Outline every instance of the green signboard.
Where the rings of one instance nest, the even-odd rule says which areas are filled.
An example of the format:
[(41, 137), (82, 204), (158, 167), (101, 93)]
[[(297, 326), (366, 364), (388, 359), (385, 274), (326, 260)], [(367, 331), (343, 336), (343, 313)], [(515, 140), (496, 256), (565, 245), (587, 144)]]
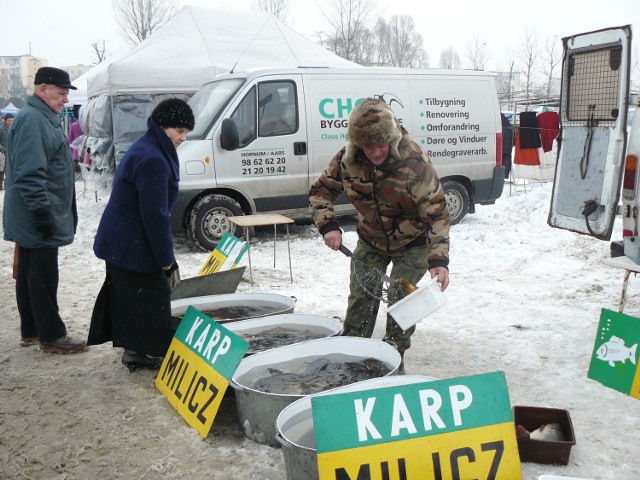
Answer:
[(636, 398), (640, 400), (640, 376), (638, 368), (638, 343), (640, 343), (640, 319), (618, 312), (602, 309), (595, 343), (588, 373), (588, 377), (593, 379), (611, 388)]
[(166, 397), (187, 423), (197, 430), (203, 438), (207, 436), (230, 380), (249, 347), (248, 342), (214, 321), (193, 307), (189, 306), (171, 343), (155, 381), (155, 385)]
[(374, 479), (403, 480), (416, 478), (432, 480), (485, 478), (514, 480), (522, 478), (514, 426), (506, 382), (502, 371), (487, 374), (338, 394), (312, 397), (312, 410), (318, 457), (318, 468), (320, 479), (343, 480), (370, 480)]

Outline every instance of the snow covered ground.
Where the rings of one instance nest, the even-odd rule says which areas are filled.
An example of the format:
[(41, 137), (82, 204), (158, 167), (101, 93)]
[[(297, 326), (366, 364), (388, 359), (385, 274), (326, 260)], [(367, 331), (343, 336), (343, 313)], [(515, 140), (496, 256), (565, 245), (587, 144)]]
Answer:
[[(640, 428), (640, 402), (586, 378), (601, 308), (617, 310), (624, 271), (605, 265), (609, 243), (549, 227), (546, 223), (550, 200), (551, 184), (536, 185), (528, 192), (508, 188), (494, 206), (481, 206), (451, 231), (451, 279), (446, 305), (420, 324), (405, 359), (407, 373), (444, 378), (504, 370), (512, 404), (551, 407), (569, 410), (577, 439), (567, 466), (550, 466), (522, 463), (523, 479), (533, 480), (543, 473), (592, 479), (636, 479), (640, 473), (637, 433)], [(234, 403), (225, 401), (209, 436), (203, 442), (153, 386), (154, 372), (143, 371), (132, 374), (120, 364), (121, 350), (103, 344), (82, 355), (53, 356), (19, 346), (19, 323), (11, 277), (12, 243), (0, 243), (0, 478), (112, 478), (145, 479), (195, 478), (283, 480), (285, 472), (281, 451), (246, 439), (237, 423)], [(238, 292), (278, 292), (297, 297), (296, 312), (343, 317), (348, 293), (348, 258), (325, 247), (313, 226), (308, 224), (291, 227), (291, 251), (294, 283), (290, 283), (283, 230), (279, 230), (277, 267), (273, 269), (272, 228), (260, 229), (251, 250), (255, 285), (250, 286), (248, 267)], [(75, 243), (60, 250), (61, 274), (59, 305), (72, 335), (86, 336), (93, 303), (103, 280), (104, 266), (92, 253), (93, 238), (107, 194), (89, 192), (79, 199), (80, 224)], [(207, 256), (179, 238), (176, 249), (183, 278), (197, 275)], [(640, 283), (631, 276), (625, 313), (640, 317)], [(353, 249), (357, 241), (353, 222), (346, 222), (344, 243)], [(374, 338), (381, 338), (384, 311), (382, 307)], [(613, 237), (620, 237), (619, 225)]]

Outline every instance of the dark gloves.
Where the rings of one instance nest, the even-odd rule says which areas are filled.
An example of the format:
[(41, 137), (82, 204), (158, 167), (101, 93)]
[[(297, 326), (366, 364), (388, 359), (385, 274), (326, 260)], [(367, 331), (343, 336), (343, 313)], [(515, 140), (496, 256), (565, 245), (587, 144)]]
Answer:
[(41, 234), (44, 239), (46, 239), (52, 236), (54, 231), (53, 226), (53, 220), (48, 210), (44, 209), (34, 210), (34, 225), (37, 231)]
[(180, 278), (178, 262), (174, 262), (168, 270), (164, 270), (169, 282), (170, 290), (174, 291), (180, 283)]

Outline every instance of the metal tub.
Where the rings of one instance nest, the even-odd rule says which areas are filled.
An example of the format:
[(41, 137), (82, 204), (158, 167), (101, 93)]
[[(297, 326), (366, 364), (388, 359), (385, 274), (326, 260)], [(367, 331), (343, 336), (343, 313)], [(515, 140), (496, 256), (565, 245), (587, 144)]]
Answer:
[(256, 376), (270, 368), (277, 368), (282, 364), (291, 360), (300, 360), (302, 364), (305, 358), (326, 356), (332, 354), (346, 355), (350, 360), (357, 361), (372, 357), (386, 364), (391, 370), (387, 375), (395, 375), (401, 362), (401, 356), (395, 348), (385, 342), (366, 338), (339, 336), (307, 341), (254, 354), (243, 359), (229, 384), (234, 388), (239, 419), (247, 437), (259, 443), (279, 447), (280, 443), (276, 439), (276, 418), (285, 407), (304, 396), (304, 395), (270, 393), (254, 389), (246, 385), (254, 383)]
[(209, 316), (214, 320), (220, 323), (279, 314), (293, 313), (296, 301), (295, 297), (272, 293), (236, 293), (232, 294), (210, 295), (186, 298), (171, 301), (171, 313), (173, 317), (182, 317), (190, 304), (202, 312), (213, 311), (219, 311), (221, 315)]
[(316, 396), (359, 391), (419, 383), (436, 380), (432, 377), (416, 375), (394, 375), (362, 381), (301, 398), (284, 408), (277, 418), (276, 423), (276, 438), (282, 445), (282, 451), (286, 469), (287, 480), (318, 480), (317, 454), (312, 413), (311, 398)]
[(242, 266), (237, 268), (188, 278), (183, 278), (175, 290), (171, 292), (171, 300), (208, 295), (229, 294), (235, 293), (246, 267)]
[[(251, 319), (234, 322), (231, 322), (225, 326), (234, 333), (246, 339), (252, 335), (256, 335), (276, 327), (282, 327), (293, 331), (308, 332), (320, 337), (329, 337), (337, 335), (342, 332), (342, 324), (339, 319), (333, 317), (329, 317), (311, 314), (280, 314), (264, 317)], [(250, 347), (246, 355), (257, 353), (266, 349), (253, 349)]]

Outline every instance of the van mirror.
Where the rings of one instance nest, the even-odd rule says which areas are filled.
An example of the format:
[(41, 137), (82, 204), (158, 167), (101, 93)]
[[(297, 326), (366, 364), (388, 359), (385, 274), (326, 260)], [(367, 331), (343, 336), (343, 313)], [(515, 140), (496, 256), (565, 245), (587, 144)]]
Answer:
[(239, 148), (239, 136), (237, 126), (234, 120), (230, 118), (227, 118), (222, 121), (221, 128), (220, 140), (221, 148), (228, 151), (232, 151)]

